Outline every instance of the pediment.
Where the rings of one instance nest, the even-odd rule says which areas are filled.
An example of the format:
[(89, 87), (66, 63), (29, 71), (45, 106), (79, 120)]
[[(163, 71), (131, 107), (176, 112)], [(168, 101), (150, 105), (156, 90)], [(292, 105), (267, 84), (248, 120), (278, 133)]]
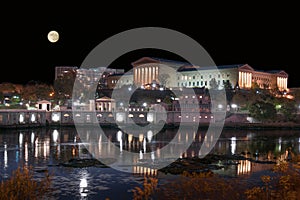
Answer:
[(149, 57), (143, 57), (139, 59), (138, 60), (131, 63), (133, 67), (136, 67), (144, 64), (155, 63), (160, 63), (160, 61), (154, 59)]
[(248, 64), (244, 64), (246, 65), (243, 65), (238, 68), (240, 72), (241, 71), (254, 71), (254, 69), (250, 66)]

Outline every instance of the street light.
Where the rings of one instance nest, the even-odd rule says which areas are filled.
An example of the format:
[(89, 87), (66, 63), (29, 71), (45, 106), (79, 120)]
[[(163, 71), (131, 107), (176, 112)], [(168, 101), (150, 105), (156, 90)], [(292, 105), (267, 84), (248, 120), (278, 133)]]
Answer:
[(236, 112), (237, 110), (237, 106), (238, 108), (237, 104), (231, 104), (231, 106)]

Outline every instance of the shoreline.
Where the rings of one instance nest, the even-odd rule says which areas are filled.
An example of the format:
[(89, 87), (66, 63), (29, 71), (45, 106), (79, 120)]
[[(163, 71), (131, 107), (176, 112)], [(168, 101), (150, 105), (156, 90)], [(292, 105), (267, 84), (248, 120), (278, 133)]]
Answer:
[[(196, 125), (192, 123), (180, 124), (182, 125), (176, 124), (165, 124), (162, 129), (174, 129), (179, 128), (179, 126), (184, 128), (187, 127), (194, 127), (200, 129), (216, 128), (220, 128), (228, 130), (235, 130), (233, 129), (242, 130), (296, 130), (300, 130), (300, 124), (296, 123), (289, 122), (281, 123), (234, 123), (230, 122), (228, 123), (224, 123), (224, 125), (220, 124), (216, 124), (212, 123), (213, 124), (205, 123), (200, 123)], [(0, 126), (0, 130), (3, 129), (21, 129), (44, 128), (49, 128), (78, 127), (87, 127), (92, 126), (90, 127), (98, 126), (98, 124), (82, 124), (78, 126), (75, 126), (75, 124), (50, 124), (46, 125), (38, 124), (16, 124), (14, 125), (8, 125)], [(101, 128), (120, 128), (117, 124), (113, 123), (108, 123), (102, 124), (100, 123)], [(157, 128), (161, 128), (161, 126), (158, 126), (154, 125), (150, 127), (154, 129)], [(127, 125), (123, 125), (129, 127), (132, 126), (129, 124)], [(140, 124), (141, 126), (145, 126), (147, 124)]]

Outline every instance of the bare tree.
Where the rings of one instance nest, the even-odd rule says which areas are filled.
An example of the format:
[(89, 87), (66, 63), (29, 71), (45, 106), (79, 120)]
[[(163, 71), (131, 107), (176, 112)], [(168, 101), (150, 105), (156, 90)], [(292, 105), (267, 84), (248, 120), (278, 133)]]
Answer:
[(165, 87), (168, 82), (168, 80), (170, 77), (170, 75), (168, 74), (163, 73), (165, 74), (160, 74), (158, 77), (158, 78), (160, 85), (164, 86)]

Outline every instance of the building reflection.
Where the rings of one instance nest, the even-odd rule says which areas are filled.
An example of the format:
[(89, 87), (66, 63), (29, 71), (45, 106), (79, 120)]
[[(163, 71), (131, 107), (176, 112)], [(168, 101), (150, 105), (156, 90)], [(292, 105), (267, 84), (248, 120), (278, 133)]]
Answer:
[(237, 175), (242, 175), (249, 174), (251, 171), (251, 161), (247, 160), (240, 160), (238, 165), (237, 166)]
[[(102, 134), (95, 129), (85, 130), (81, 131), (79, 136), (77, 129), (71, 128), (67, 128), (31, 129), (0, 134), (0, 167), (4, 174), (6, 170), (15, 167), (20, 163), (27, 165), (44, 165), (45, 161), (50, 164), (54, 165), (68, 161), (73, 158), (95, 158), (108, 165), (120, 165), (129, 166), (127, 170), (131, 173), (156, 175), (159, 168), (163, 165), (165, 160), (171, 160), (175, 161), (177, 158), (192, 157), (199, 157), (206, 153), (204, 148), (208, 148), (216, 141), (214, 148), (208, 153), (222, 155), (243, 155), (249, 158), (265, 161), (276, 161), (284, 152), (289, 147), (293, 147), (293, 152), (300, 153), (300, 138), (298, 135), (292, 139), (284, 136), (283, 134), (273, 139), (262, 140), (259, 134), (249, 131), (236, 131), (224, 130), (220, 138), (215, 138), (213, 134), (207, 136), (206, 130), (196, 130), (192, 128), (180, 129), (182, 130), (172, 129), (160, 130), (150, 129), (146, 131), (136, 130), (125, 132), (119, 129), (104, 128)], [(246, 175), (255, 171), (262, 170), (265, 165), (261, 165), (247, 160), (239, 160), (234, 169), (236, 175)], [(81, 183), (84, 184), (84, 178)]]

